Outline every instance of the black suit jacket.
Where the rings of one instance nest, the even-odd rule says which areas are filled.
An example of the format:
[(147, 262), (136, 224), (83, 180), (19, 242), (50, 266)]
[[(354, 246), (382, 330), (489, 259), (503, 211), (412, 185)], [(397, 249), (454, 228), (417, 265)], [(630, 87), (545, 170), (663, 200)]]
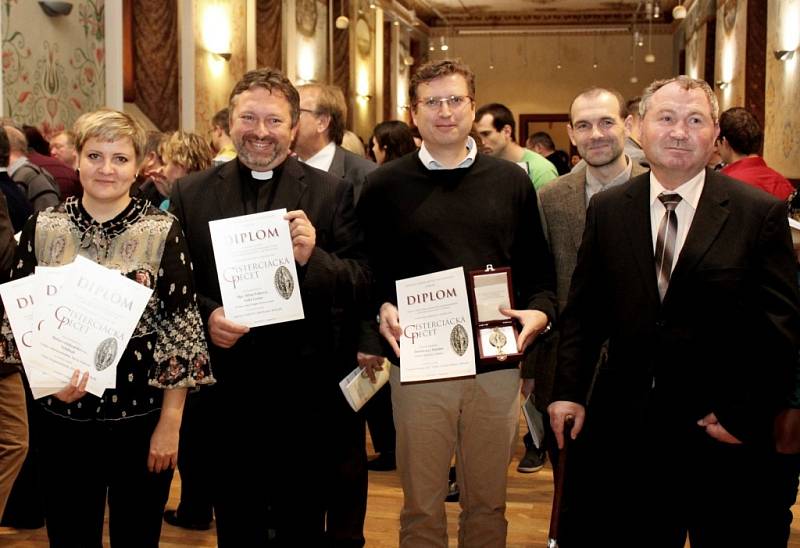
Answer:
[(704, 188), (689, 232), (675, 267), (663, 303), (658, 298), (650, 223), (649, 173), (632, 179), (629, 184), (597, 195), (588, 208), (586, 227), (562, 325), (554, 399), (585, 403), (602, 342), (609, 339), (608, 360), (599, 370), (587, 411), (587, 429), (591, 420), (596, 428), (632, 432), (654, 420), (673, 426), (677, 432), (693, 428), (696, 421), (712, 411), (727, 430), (743, 441), (767, 441), (772, 431), (772, 419), (791, 389), (800, 333), (797, 285), (785, 205), (767, 194), (712, 171), (707, 171)]
[[(240, 389), (243, 396), (254, 388), (275, 388), (275, 397), (280, 397), (280, 381), (303, 382), (303, 394), (330, 393), (331, 380), (336, 382), (355, 366), (355, 324), (368, 287), (369, 274), (362, 256), (362, 235), (354, 214), (352, 185), (289, 157), (285, 162), (272, 205), (275, 209), (285, 207), (288, 211), (302, 209), (316, 229), (316, 246), (307, 264), (297, 270), (306, 319), (254, 328), (230, 349), (219, 348), (209, 342), (212, 364), (220, 387), (227, 392)], [(206, 326), (210, 313), (222, 304), (208, 222), (244, 214), (238, 159), (191, 175), (177, 182), (171, 197), (171, 209), (183, 226), (193, 262), (199, 306)]]
[(354, 200), (357, 203), (367, 175), (378, 167), (375, 163), (365, 158), (363, 158), (347, 150), (340, 146), (337, 146), (328, 173), (338, 178), (344, 179), (348, 181), (353, 185), (354, 191)]

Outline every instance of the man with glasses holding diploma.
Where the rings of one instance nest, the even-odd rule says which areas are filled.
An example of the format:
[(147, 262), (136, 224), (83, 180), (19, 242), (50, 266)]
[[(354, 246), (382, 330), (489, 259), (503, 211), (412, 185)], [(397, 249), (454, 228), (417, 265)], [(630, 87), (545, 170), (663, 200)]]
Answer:
[[(374, 275), (376, 306), (380, 305), (380, 333), (388, 346), (362, 344), (361, 350), (398, 362), (401, 331), (394, 281), (460, 267), (466, 272), (485, 268), (487, 264), (512, 267), (515, 309), (502, 309), (503, 314), (516, 320), (520, 326), (517, 347), (522, 350), (530, 346), (536, 337), (547, 331), (554, 309), (552, 262), (541, 229), (534, 190), (525, 172), (513, 164), (479, 153), (475, 141), (469, 135), (475, 116), (475, 77), (467, 66), (447, 59), (422, 65), (410, 83), (411, 114), (423, 140), (420, 150), (381, 167), (369, 174), (357, 208), (363, 225)], [(404, 503), (400, 518), (400, 546), (447, 546), (447, 527), (444, 500), (448, 490), (448, 471), (455, 450), (461, 498), (459, 546), (505, 547), (507, 524), (505, 517), (506, 475), (518, 429), (519, 361), (512, 359), (488, 365), (479, 363), (476, 355), (477, 376), (418, 383), (401, 383), (399, 370), (392, 368), (390, 380), (397, 437), (397, 463), (404, 492)]]

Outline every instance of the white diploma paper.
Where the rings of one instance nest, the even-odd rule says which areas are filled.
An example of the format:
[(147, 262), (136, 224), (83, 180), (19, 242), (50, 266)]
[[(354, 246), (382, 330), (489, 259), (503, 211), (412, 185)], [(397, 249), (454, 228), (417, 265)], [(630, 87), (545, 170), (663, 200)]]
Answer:
[(472, 327), (464, 273), (462, 267), (396, 281), (399, 317), (403, 333), (400, 339), (401, 372), (401, 382), (410, 382), (469, 376), (476, 374)]
[(152, 294), (152, 290), (123, 276), (119, 272), (104, 267), (82, 257), (78, 256), (70, 267), (57, 298), (57, 304), (53, 307), (51, 320), (42, 325), (37, 338), (38, 357), (43, 368), (53, 376), (68, 383), (75, 369), (89, 373), (88, 392), (101, 397), (106, 388), (115, 388), (117, 365), (129, 341)]
[(37, 329), (35, 329), (34, 312), (38, 304), (38, 299), (34, 296), (37, 280), (35, 275), (16, 280), (0, 285), (0, 292), (25, 372), (35, 398), (41, 397), (60, 391), (67, 383), (48, 374), (33, 364), (36, 351), (34, 340)]
[(283, 218), (286, 213), (284, 209), (270, 211), (209, 222), (219, 284), (226, 318), (249, 327), (254, 327), (302, 319), (304, 314), (288, 222)]

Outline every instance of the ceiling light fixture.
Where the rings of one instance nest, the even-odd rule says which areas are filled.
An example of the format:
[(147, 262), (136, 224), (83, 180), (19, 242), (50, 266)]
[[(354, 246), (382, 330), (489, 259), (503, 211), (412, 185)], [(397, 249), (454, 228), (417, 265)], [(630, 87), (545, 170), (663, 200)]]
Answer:
[(652, 22), (653, 24), (652, 18), (648, 20), (648, 52), (644, 58), (645, 63), (651, 64), (655, 62), (656, 59), (654, 54), (652, 52)]
[(672, 16), (674, 20), (681, 20), (686, 18), (687, 12), (686, 8), (682, 4), (680, 0), (679, 3), (673, 8), (672, 12)]
[(344, 15), (344, 2), (345, 1), (341, 0), (340, 5), (340, 16), (336, 18), (335, 23), (335, 27), (340, 30), (348, 29), (349, 25), (349, 18)]

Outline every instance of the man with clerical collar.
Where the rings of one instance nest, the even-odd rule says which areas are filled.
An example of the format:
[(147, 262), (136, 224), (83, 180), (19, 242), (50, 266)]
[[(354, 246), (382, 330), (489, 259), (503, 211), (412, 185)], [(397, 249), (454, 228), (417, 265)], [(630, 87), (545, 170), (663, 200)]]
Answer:
[[(626, 116), (624, 99), (617, 91), (595, 87), (583, 91), (574, 98), (570, 107), (570, 118), (567, 127), (569, 138), (585, 162), (585, 168), (563, 175), (541, 189), (538, 195), (544, 229), (555, 263), (559, 312), (564, 311), (585, 223), (585, 212), (591, 198), (599, 192), (625, 183), (632, 177), (648, 171), (623, 153), (630, 126), (630, 117)], [(555, 348), (540, 347), (527, 359), (523, 368), (523, 396), (534, 390), (536, 404), (545, 414), (552, 394)], [(542, 466), (544, 461), (544, 447), (536, 449), (529, 434), (525, 437), (526, 453), (517, 470), (524, 472), (534, 471)], [(546, 444), (552, 462), (556, 462), (554, 440), (546, 420), (547, 429)]]
[[(713, 90), (702, 80), (681, 76), (654, 82), (643, 93), (641, 142), (652, 171), (592, 197), (565, 312), (560, 318), (560, 341), (549, 420), (561, 448), (567, 416), (575, 417), (566, 480), (565, 511), (561, 515), (561, 546), (683, 547), (688, 536), (693, 547), (743, 546), (786, 547), (791, 519), (786, 498), (798, 475), (796, 455), (785, 459), (775, 451), (774, 420), (781, 410), (791, 406), (800, 344), (800, 323), (796, 269), (786, 217), (786, 203), (706, 167), (719, 131), (719, 106)], [(605, 344), (605, 359), (597, 365)]]
[[(320, 471), (323, 481), (329, 472), (324, 462), (321, 471), (315, 448), (328, 445), (327, 436), (337, 434), (337, 426), (326, 412), (335, 398), (342, 398), (336, 383), (356, 366), (356, 328), (369, 278), (361, 252), (362, 234), (354, 217), (352, 184), (303, 164), (289, 154), (299, 115), (299, 94), (282, 72), (267, 68), (247, 72), (232, 90), (229, 101), (231, 137), (237, 152), (237, 159), (187, 177), (175, 184), (170, 207), (182, 222), (194, 262), (198, 303), (211, 340), (211, 358), (220, 372), (215, 399), (215, 418), (209, 429), (213, 454), (214, 501), (219, 547), (261, 546), (270, 539), (282, 546), (316, 546), (324, 543), (324, 513), (319, 478), (308, 471)], [(305, 318), (251, 329), (225, 318), (209, 230), (210, 221), (281, 208), (286, 208)], [(320, 436), (308, 436), (309, 426)]]
[[(380, 333), (388, 346), (381, 347), (378, 340), (362, 344), (362, 352), (376, 356), (373, 362), (363, 361), (366, 368), (382, 361), (382, 354), (395, 363), (402, 362), (399, 349), (400, 325), (394, 281), (462, 266), (465, 272), (486, 268), (486, 264), (511, 267), (516, 309), (502, 309), (502, 313), (519, 321), (518, 348), (525, 349), (547, 328), (555, 313), (552, 264), (540, 226), (535, 190), (525, 172), (510, 162), (479, 153), (475, 141), (469, 135), (475, 116), (475, 79), (469, 67), (453, 60), (441, 60), (422, 65), (411, 80), (409, 93), (412, 117), (423, 139), (420, 150), (386, 164), (369, 174), (357, 208), (367, 240), (370, 261), (375, 273), (375, 297), (380, 319)], [(448, 546), (444, 500), (448, 490), (448, 470), (455, 451), (461, 500), (459, 546), (505, 546), (507, 525), (505, 517), (507, 472), (518, 428), (519, 406), (519, 361), (511, 359), (489, 366), (481, 364), (476, 354), (477, 373), (474, 377), (402, 384), (397, 367), (392, 368), (390, 376), (397, 441), (396, 459), (404, 493), (399, 539), (400, 547)]]

